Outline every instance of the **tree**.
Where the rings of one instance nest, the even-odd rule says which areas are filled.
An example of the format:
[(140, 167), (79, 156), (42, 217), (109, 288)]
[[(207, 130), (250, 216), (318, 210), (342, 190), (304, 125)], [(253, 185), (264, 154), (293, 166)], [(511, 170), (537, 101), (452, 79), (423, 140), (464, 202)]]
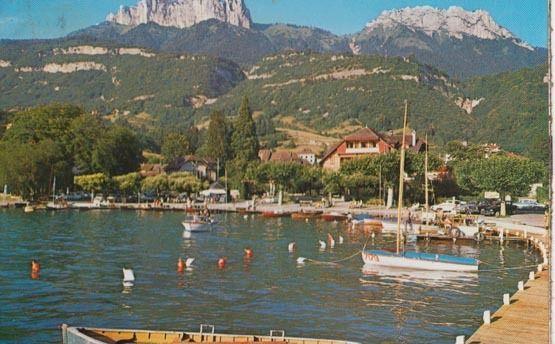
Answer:
[(253, 161), (258, 159), (259, 143), (256, 132), (256, 127), (250, 111), (248, 98), (244, 96), (239, 112), (234, 124), (234, 128), (231, 140), (231, 146), (232, 146), (235, 159), (247, 161)]
[(230, 144), (230, 132), (223, 113), (219, 111), (215, 111), (210, 116), (210, 123), (206, 133), (202, 151), (205, 156), (213, 159), (214, 160), (220, 159), (223, 164), (230, 158), (231, 153), (229, 148)]
[(169, 191), (168, 175), (163, 174), (155, 176), (147, 177), (141, 181), (141, 190), (149, 192), (155, 192), (158, 196), (162, 193)]
[(105, 174), (101, 173), (96, 173), (96, 174), (77, 176), (74, 177), (74, 184), (78, 186), (83, 190), (90, 193), (95, 193), (104, 192), (108, 187), (110, 183), (109, 178)]
[(115, 126), (109, 129), (97, 142), (92, 154), (92, 162), (96, 171), (102, 172), (109, 176), (120, 175), (138, 170), (142, 157), (142, 150), (139, 141), (133, 132), (126, 128)]
[(207, 183), (203, 182), (195, 176), (190, 173), (183, 172), (179, 173), (173, 173), (168, 176), (168, 189), (171, 191), (178, 192), (180, 193), (185, 192), (189, 194), (193, 193), (197, 193), (207, 188)]
[(526, 158), (500, 155), (496, 155), (487, 159), (479, 159), (462, 161), (457, 163), (454, 170), (457, 183), (465, 191), (472, 194), (487, 191), (494, 191), (498, 192), (502, 195), (522, 196), (527, 194), (530, 190), (531, 184), (540, 182), (544, 179), (546, 172), (543, 164)]
[(91, 115), (81, 115), (73, 120), (70, 125), (71, 141), (71, 151), (75, 166), (80, 173), (92, 173), (94, 169), (92, 158), (94, 147), (104, 132), (105, 128), (99, 118)]
[(133, 194), (139, 191), (141, 184), (141, 177), (139, 173), (134, 172), (124, 175), (112, 177), (116, 188), (125, 195)]
[(188, 140), (184, 135), (177, 133), (169, 133), (166, 137), (162, 146), (162, 155), (165, 157), (166, 161), (172, 161), (179, 157), (182, 157), (186, 155), (191, 154), (191, 149), (190, 144)]

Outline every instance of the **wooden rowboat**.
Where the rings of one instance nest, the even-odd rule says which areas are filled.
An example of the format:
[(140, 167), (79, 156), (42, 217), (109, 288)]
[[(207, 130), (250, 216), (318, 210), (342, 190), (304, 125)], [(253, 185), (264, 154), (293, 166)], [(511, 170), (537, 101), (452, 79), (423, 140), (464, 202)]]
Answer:
[(330, 213), (325, 213), (321, 215), (321, 216), (323, 220), (332, 222), (335, 221), (343, 221), (347, 220), (348, 216), (345, 214), (337, 212), (328, 212)]
[(262, 212), (262, 216), (267, 218), (271, 218), (286, 217), (290, 215), (290, 213), (280, 210), (273, 210), (269, 211), (264, 211)]
[[(284, 331), (271, 331), (269, 336), (246, 335), (216, 334), (213, 326), (201, 325), (201, 331), (197, 333), (189, 332), (165, 331), (124, 330), (91, 328), (71, 327), (65, 324), (61, 326), (62, 332), (62, 344), (69, 344), (75, 343), (90, 344), (125, 343), (158, 344), (198, 343), (241, 344), (261, 343), (262, 342), (278, 344), (357, 344), (359, 343), (339, 340), (326, 340), (318, 339), (286, 337)], [(202, 331), (207, 328), (211, 330), (208, 332)]]
[(310, 219), (315, 218), (322, 214), (322, 212), (320, 211), (298, 211), (300, 212), (296, 212), (291, 215), (292, 219), (299, 220)]

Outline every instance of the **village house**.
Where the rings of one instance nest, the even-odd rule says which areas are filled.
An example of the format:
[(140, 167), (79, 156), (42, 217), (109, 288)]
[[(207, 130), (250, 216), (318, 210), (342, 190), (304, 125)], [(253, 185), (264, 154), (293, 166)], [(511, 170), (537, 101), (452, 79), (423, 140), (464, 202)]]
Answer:
[(329, 148), (322, 158), (320, 163), (325, 170), (338, 171), (343, 163), (353, 159), (357, 159), (380, 154), (385, 154), (393, 150), (400, 149), (403, 144), (406, 149), (410, 149), (419, 152), (425, 151), (426, 144), (423, 140), (418, 138), (414, 130), (403, 138), (403, 134), (396, 134), (392, 131), (385, 133), (380, 133), (371, 128), (366, 127), (361, 129), (354, 133), (347, 136), (341, 141)]
[(300, 157), (297, 153), (290, 151), (282, 150), (273, 152), (268, 149), (260, 150), (258, 155), (260, 160), (263, 162), (270, 162), (293, 163), (306, 164), (310, 163)]
[(298, 157), (306, 162), (311, 165), (315, 165), (317, 162), (316, 154), (307, 148), (302, 150), (298, 153)]
[(165, 168), (166, 173), (188, 172), (196, 176), (201, 179), (206, 180), (213, 182), (217, 180), (217, 166), (215, 162), (209, 159), (201, 158), (191, 155), (183, 157), (177, 158), (169, 164)]

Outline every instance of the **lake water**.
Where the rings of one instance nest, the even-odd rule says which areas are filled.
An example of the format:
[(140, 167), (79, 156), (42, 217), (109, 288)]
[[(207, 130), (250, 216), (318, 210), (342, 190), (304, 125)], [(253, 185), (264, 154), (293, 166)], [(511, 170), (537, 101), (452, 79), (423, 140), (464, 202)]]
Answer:
[[(405, 272), (385, 269), (366, 271), (359, 256), (338, 265), (309, 264), (298, 266), (295, 259), (300, 256), (323, 261), (332, 261), (347, 257), (359, 250), (365, 241), (365, 237), (349, 234), (344, 225), (314, 221), (306, 223), (285, 218), (267, 219), (252, 216), (245, 220), (242, 215), (217, 215), (222, 225), (216, 232), (193, 235), (191, 239), (183, 239), (181, 223), (185, 214), (123, 211), (81, 211), (24, 213), (20, 210), (0, 210), (0, 342), (61, 343), (59, 327), (62, 322), (77, 326), (198, 331), (199, 324), (213, 324), (219, 332), (266, 334), (272, 329), (284, 329), (288, 335), (354, 340), (363, 343), (452, 343), (457, 335), (470, 335), (480, 325), (483, 309), (495, 310), (501, 305), (503, 293), (515, 293), (518, 280), (526, 279), (529, 269), (493, 270), (497, 268), (537, 264), (537, 256), (523, 244), (511, 243), (502, 248), (498, 243), (484, 243), (468, 246), (453, 244), (418, 244), (419, 250), (463, 255), (478, 258), (488, 263), (482, 268), (492, 270), (473, 274), (448, 274)], [(345, 236), (345, 243), (324, 251), (318, 249), (318, 240), (325, 240), (327, 233)], [(121, 270), (123, 266), (135, 269), (136, 283), (130, 291), (123, 291)], [(180, 275), (175, 270), (178, 256), (196, 257), (194, 269)], [(374, 248), (394, 248), (394, 237), (378, 237), (368, 245)], [(39, 280), (30, 279), (30, 259), (38, 259), (42, 266)], [(229, 258), (225, 270), (218, 270), (216, 262), (221, 255)], [(245, 246), (253, 247), (254, 257), (250, 261), (243, 258)], [(297, 242), (297, 251), (292, 255), (287, 251), (288, 242)]]

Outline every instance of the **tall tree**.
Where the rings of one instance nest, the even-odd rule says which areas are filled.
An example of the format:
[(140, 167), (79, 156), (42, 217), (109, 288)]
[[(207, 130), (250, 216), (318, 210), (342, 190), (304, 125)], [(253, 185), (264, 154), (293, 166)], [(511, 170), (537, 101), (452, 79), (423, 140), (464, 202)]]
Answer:
[(204, 144), (202, 148), (202, 152), (205, 156), (215, 160), (219, 159), (224, 164), (230, 157), (230, 132), (223, 113), (219, 111), (215, 111), (210, 116), (210, 123), (204, 139)]
[(94, 172), (94, 167), (92, 163), (92, 153), (97, 142), (105, 131), (105, 129), (100, 119), (91, 115), (85, 114), (76, 118), (72, 121), (70, 127), (71, 137), (71, 152), (73, 156), (75, 166), (80, 175)]
[(142, 150), (139, 141), (133, 132), (126, 128), (115, 126), (109, 129), (96, 144), (92, 155), (93, 165), (96, 170), (104, 173), (109, 176), (120, 175), (136, 171), (139, 167), (142, 157)]
[(255, 123), (252, 117), (251, 111), (250, 111), (248, 98), (245, 96), (240, 107), (239, 112), (234, 124), (234, 130), (232, 135), (231, 144), (235, 159), (246, 161), (253, 161), (258, 159), (259, 143), (257, 136)]

